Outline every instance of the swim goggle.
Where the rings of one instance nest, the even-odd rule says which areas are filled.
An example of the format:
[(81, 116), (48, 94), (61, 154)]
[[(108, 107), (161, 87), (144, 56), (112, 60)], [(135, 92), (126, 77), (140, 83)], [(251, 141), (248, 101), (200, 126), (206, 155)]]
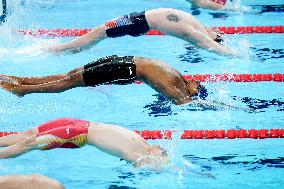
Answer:
[(191, 96), (194, 97), (199, 97), (200, 99), (205, 100), (207, 98), (208, 94), (208, 93), (207, 89), (203, 86), (199, 84), (196, 89), (197, 89), (197, 92)]

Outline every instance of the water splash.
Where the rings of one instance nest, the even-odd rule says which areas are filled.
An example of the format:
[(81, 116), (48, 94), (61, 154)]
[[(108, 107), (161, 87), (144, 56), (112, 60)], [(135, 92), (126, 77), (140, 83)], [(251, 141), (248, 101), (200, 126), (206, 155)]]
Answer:
[(244, 13), (252, 11), (251, 10), (251, 8), (247, 6), (245, 6), (241, 4), (241, 0), (234, 0), (231, 2), (232, 1), (227, 1), (227, 2), (224, 9), (225, 10), (231, 11)]
[(54, 0), (50, 1), (19, 1), (13, 0), (8, 2), (8, 8), (9, 12), (7, 16), (6, 22), (0, 26), (0, 58), (4, 57), (6, 58), (17, 57), (21, 56), (22, 57), (31, 58), (45, 54), (47, 54), (47, 48), (54, 45), (58, 43), (58, 39), (42, 38), (38, 38), (31, 36), (25, 36), (18, 33), (17, 30), (19, 28), (24, 28), (26, 27), (31, 28), (35, 28), (38, 26), (32, 21), (30, 21), (25, 25), (24, 19), (30, 16), (30, 12), (35, 8), (40, 9), (38, 8), (42, 6), (46, 8), (47, 5), (52, 5), (55, 3)]

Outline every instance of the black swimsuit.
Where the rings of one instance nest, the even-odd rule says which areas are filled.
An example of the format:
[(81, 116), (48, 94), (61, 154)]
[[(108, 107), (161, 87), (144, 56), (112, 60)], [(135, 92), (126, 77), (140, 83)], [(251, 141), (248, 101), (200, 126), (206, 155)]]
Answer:
[(128, 84), (133, 82), (136, 78), (136, 66), (133, 60), (133, 56), (126, 56), (120, 57), (116, 55), (111, 55), (113, 56), (108, 56), (97, 60), (90, 63), (84, 66), (84, 69), (82, 74), (86, 86), (94, 86), (102, 84)]
[(135, 12), (130, 14), (131, 15), (125, 15), (105, 23), (106, 28), (107, 26), (106, 32), (107, 36), (113, 38), (122, 36), (127, 35), (133, 36), (135, 37), (147, 33), (150, 29), (145, 16), (145, 11), (139, 13)]

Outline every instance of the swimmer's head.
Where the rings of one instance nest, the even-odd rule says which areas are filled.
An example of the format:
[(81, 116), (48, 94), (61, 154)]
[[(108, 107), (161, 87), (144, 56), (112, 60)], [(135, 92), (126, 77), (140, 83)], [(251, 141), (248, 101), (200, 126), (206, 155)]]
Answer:
[(220, 44), (220, 43), (224, 41), (222, 37), (222, 35), (218, 29), (212, 28), (206, 28), (207, 31), (211, 39), (212, 39), (216, 42)]
[(189, 93), (190, 93), (190, 97), (195, 98), (197, 97), (203, 100), (205, 100), (207, 97), (209, 93), (208, 92), (206, 88), (198, 82), (191, 80), (185, 79), (188, 89)]
[(220, 44), (224, 41), (221, 35), (219, 34), (217, 34), (217, 37), (213, 40), (216, 42)]
[(164, 148), (158, 145), (154, 145), (150, 147), (150, 153), (154, 156), (164, 164), (169, 164), (171, 162), (171, 158), (167, 150)]
[(199, 84), (197, 87), (197, 92), (190, 97), (197, 97), (203, 100), (205, 100), (206, 99), (208, 95), (208, 91), (207, 90), (204, 86)]
[(154, 145), (149, 147), (147, 154), (138, 158), (133, 164), (135, 167), (146, 168), (150, 168), (150, 169), (159, 171), (161, 170), (171, 162), (171, 158), (167, 150), (166, 150), (160, 146), (156, 145)]

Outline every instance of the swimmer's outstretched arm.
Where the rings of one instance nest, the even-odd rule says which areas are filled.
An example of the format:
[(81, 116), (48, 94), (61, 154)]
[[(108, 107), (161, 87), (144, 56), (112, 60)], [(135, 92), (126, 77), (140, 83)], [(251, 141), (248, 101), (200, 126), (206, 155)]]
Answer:
[(187, 35), (190, 36), (183, 39), (190, 42), (194, 42), (198, 47), (207, 49), (222, 55), (228, 56), (241, 57), (239, 53), (235, 51), (234, 51), (228, 47), (222, 45), (218, 43), (212, 39), (207, 35), (203, 35), (205, 34), (201, 32), (192, 28), (188, 28), (187, 31)]
[(46, 83), (52, 82), (56, 81), (61, 80), (67, 77), (66, 74), (62, 74), (54, 75), (39, 77), (21, 77), (8, 75), (0, 74), (0, 83), (2, 82), (6, 82), (14, 84), (27, 85), (34, 85)]
[(188, 30), (188, 32), (190, 36), (191, 39), (195, 42), (198, 47), (205, 48), (222, 55), (229, 56), (240, 57), (240, 55), (239, 53), (232, 50), (227, 47), (223, 46), (220, 44), (211, 39), (210, 37), (205, 35), (197, 30), (191, 29), (193, 30)]
[(31, 130), (27, 130), (27, 131), (15, 134), (13, 134), (6, 136), (0, 138), (0, 146), (3, 147), (9, 146), (20, 142), (23, 140), (36, 134), (36, 129), (29, 129)]
[(84, 49), (90, 48), (93, 44), (97, 43), (107, 37), (105, 30), (105, 26), (103, 25), (100, 26), (95, 28), (86, 34), (77, 38), (76, 38), (69, 42), (61, 44), (58, 44), (54, 46), (46, 48), (48, 49), (46, 50), (52, 53), (57, 53), (64, 52), (77, 53), (83, 50)]

